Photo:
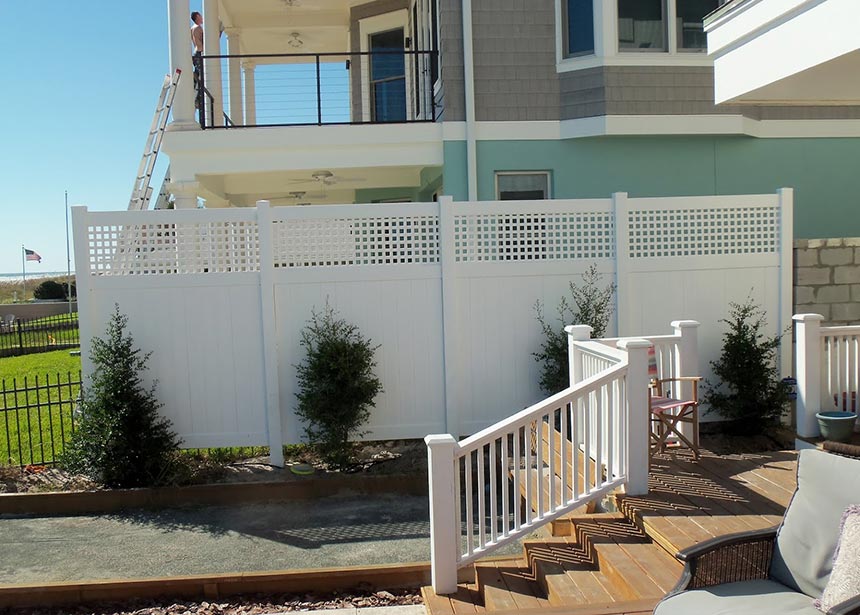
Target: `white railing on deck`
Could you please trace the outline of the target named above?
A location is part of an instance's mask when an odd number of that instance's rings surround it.
[[[860,390],[860,326],[820,327],[824,316],[817,314],[801,314],[793,316],[796,323],[797,419],[797,434],[803,437],[818,437],[820,433],[815,413],[829,411],[858,412],[857,398]]]
[[[624,485],[629,493],[647,493],[648,442],[647,395],[647,350],[652,344],[642,339],[618,341],[619,350],[596,342],[589,342],[587,368],[594,374],[562,391],[458,443],[451,435],[427,436],[431,509],[431,550],[433,585],[436,593],[451,593],[456,590],[457,569],[563,515]],[[523,510],[519,509],[520,488],[527,504]],[[570,347],[576,343],[569,334]]]

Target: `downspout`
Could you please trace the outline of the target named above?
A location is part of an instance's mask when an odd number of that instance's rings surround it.
[[[478,201],[477,178],[477,143],[475,131],[475,106],[474,73],[473,31],[472,16],[472,0],[462,0],[463,51],[464,55],[464,84],[465,106],[465,130],[467,165],[468,201]]]

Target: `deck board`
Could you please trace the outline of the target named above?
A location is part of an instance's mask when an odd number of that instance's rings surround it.
[[[683,453],[655,456],[650,473],[649,492],[647,496],[621,496],[618,501],[621,509],[651,534],[653,538],[672,553],[709,538],[734,532],[769,527],[779,522],[796,486],[797,451],[786,451],[718,456],[703,450],[699,463]]]

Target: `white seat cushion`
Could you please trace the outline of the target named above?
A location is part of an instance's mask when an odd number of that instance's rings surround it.
[[[654,611],[654,615],[822,615],[814,606],[812,598],[791,589],[777,582],[768,580],[756,580],[736,583],[723,584],[709,588],[687,591],[661,602]]]

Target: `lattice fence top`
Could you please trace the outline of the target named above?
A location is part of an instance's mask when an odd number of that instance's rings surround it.
[[[630,258],[771,254],[779,252],[780,240],[780,209],[774,206],[750,206],[731,208],[710,207],[700,208],[677,208],[634,210],[628,212]]]
[[[456,262],[517,261],[596,259],[614,259],[615,222],[612,212],[591,212],[545,213],[536,211],[519,213],[487,213],[456,215],[454,221]]]
[[[228,272],[257,272],[260,267],[260,252],[257,222],[237,221],[233,222],[188,223],[166,224],[161,223],[116,225],[92,225],[88,227],[88,257],[90,273],[101,275],[155,275]]]
[[[352,218],[308,218],[277,221],[273,222],[274,248],[274,267],[315,267],[412,264],[433,264],[439,262],[439,216],[427,215],[423,216],[383,216]]]

